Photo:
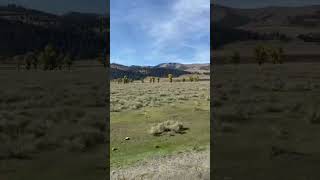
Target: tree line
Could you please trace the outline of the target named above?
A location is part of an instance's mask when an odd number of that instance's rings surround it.
[[[74,61],[74,57],[70,54],[68,53],[64,53],[57,50],[50,44],[48,44],[43,50],[35,52],[29,52],[24,55],[16,56],[15,55],[14,60],[17,66],[17,69],[20,70],[23,68],[26,70],[30,70],[32,69],[36,70],[41,68],[43,70],[61,70],[64,68],[70,70],[72,65]]]
[[[119,84],[124,83],[122,84],[126,84],[134,82],[134,79],[127,78],[129,77],[125,75],[123,78],[114,79],[113,81],[118,83]],[[157,79],[157,83],[160,83],[160,77],[149,77],[149,83],[155,83]],[[190,82],[196,82],[200,80],[199,76],[190,76],[188,77]],[[173,81],[173,76],[172,74],[168,74],[167,79],[168,77],[169,82],[172,83]],[[183,77],[182,80],[182,82],[186,82],[187,81],[186,78]],[[141,83],[145,83],[145,79],[143,78],[139,80],[141,80]]]
[[[214,49],[218,49],[224,46],[224,45],[232,43],[237,41],[256,40],[278,40],[283,42],[287,42],[292,40],[292,38],[286,35],[279,32],[261,33],[256,32],[252,32],[245,30],[238,29],[224,26],[218,23],[213,26],[215,27],[213,30],[214,32],[212,36],[210,36],[211,40],[211,47]]]
[[[258,64],[260,66],[265,63],[270,61],[274,64],[283,64],[285,59],[285,53],[283,48],[282,47],[276,48],[259,45],[260,46],[256,46],[253,51],[254,58],[255,60]],[[239,51],[233,51],[231,56],[229,57],[229,61],[234,64],[239,64],[240,62],[241,57]]]
[[[37,22],[42,22],[41,18],[48,13],[39,11],[36,12],[30,9],[20,10],[14,7],[7,9],[2,9],[7,12],[10,17],[20,13],[23,21],[0,18],[0,55],[7,59],[18,54],[25,54],[31,51],[40,50],[49,42],[58,49],[75,55],[80,59],[87,59],[96,58],[104,49],[108,49],[109,44],[107,40],[108,18],[98,15],[88,15],[80,13],[71,13],[63,15],[59,15],[49,14],[53,22],[57,22],[57,24],[48,26]],[[32,19],[27,20],[25,16],[32,17]]]

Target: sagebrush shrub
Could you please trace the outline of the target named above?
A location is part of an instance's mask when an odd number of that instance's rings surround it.
[[[166,132],[170,132],[179,133],[183,131],[183,124],[181,122],[169,120],[164,122],[156,124],[156,125],[151,127],[150,131],[149,131],[151,135],[157,136],[161,135]]]

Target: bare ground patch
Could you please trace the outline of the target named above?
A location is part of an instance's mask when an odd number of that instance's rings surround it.
[[[162,157],[155,157],[151,159],[140,162],[135,165],[125,169],[114,169],[111,171],[110,178],[113,180],[130,180],[137,179],[160,180],[184,180],[188,179],[197,180],[210,180],[210,150],[196,152],[198,151],[179,153],[179,154]]]

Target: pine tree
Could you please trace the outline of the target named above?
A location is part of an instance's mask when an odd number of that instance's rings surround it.
[[[73,65],[73,59],[70,54],[67,54],[64,58],[64,64],[66,64],[69,71],[71,70],[71,66]]]
[[[34,69],[37,70],[39,62],[39,60],[37,56],[36,57],[36,53],[35,52],[34,57],[32,63]]]
[[[64,54],[62,53],[61,52],[57,58],[57,66],[59,70],[62,70],[64,62]]]
[[[277,50],[273,49],[270,49],[269,54],[270,52],[270,57],[273,64],[275,64],[279,62],[279,52],[278,54]]]
[[[45,52],[40,52],[38,56],[39,61],[43,64],[43,70],[47,70],[49,68],[49,64],[48,59],[45,54]]]
[[[40,60],[43,65],[43,69],[46,70],[51,69],[49,70],[54,70],[57,66],[57,54],[55,50],[51,44],[48,44],[44,49],[44,51],[39,54],[38,59]]]
[[[263,63],[265,63],[268,58],[268,54],[265,47],[261,46],[257,46],[254,50],[254,56],[260,67]]]
[[[54,70],[57,66],[57,54],[54,48],[51,44],[48,44],[45,48],[45,55],[47,59],[48,57],[49,68],[50,70]]]
[[[25,55],[24,60],[26,70],[30,70],[32,65],[32,62],[35,60],[33,60],[35,57],[33,52],[29,52]]]
[[[172,74],[168,74],[168,77],[171,84],[173,80],[173,75]]]

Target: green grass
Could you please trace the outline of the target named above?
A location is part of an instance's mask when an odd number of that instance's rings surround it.
[[[76,68],[71,72],[63,71],[51,72],[37,71],[33,71],[0,70],[0,85],[1,83],[0,95],[0,179],[78,179],[85,179],[89,177],[104,178],[103,170],[95,170],[96,166],[104,166],[105,149],[104,145],[107,134],[105,134],[105,116],[106,106],[104,102],[106,94],[105,70],[101,67],[94,67],[90,68]]]
[[[106,159],[105,154],[105,146],[100,146],[93,150],[86,152],[76,152],[56,151],[40,153],[32,160],[26,160],[22,161],[12,160],[1,161],[0,168],[1,166],[0,177],[1,180],[20,180],[27,179],[40,180],[73,179],[81,180],[92,179],[102,179],[106,176],[105,163]]]
[[[210,121],[209,102],[207,99],[209,92],[209,82],[177,83],[172,84],[166,83],[154,84],[148,84],[136,83],[134,89],[128,88],[124,88],[128,85],[118,85],[112,84],[111,93],[115,91],[119,94],[125,94],[133,99],[141,99],[144,101],[158,97],[157,107],[147,106],[143,106],[137,109],[122,110],[121,112],[111,112],[111,148],[116,147],[117,151],[111,151],[111,168],[124,167],[145,159],[149,157],[161,156],[193,148],[199,148],[208,145],[210,141],[210,131],[209,127]],[[161,123],[168,120],[173,120],[181,122],[187,129],[185,134],[178,134],[171,136],[167,134],[160,136],[153,136],[148,132],[154,124]],[[142,93],[143,95],[134,97],[135,93]],[[185,95],[186,99],[181,100],[178,97]],[[129,141],[124,140],[125,137],[131,137]],[[159,96],[159,91],[162,92],[163,96]],[[111,95],[111,99],[116,98]],[[119,104],[113,104],[115,107]],[[156,144],[159,148],[155,148]]]
[[[221,105],[212,107],[212,116],[216,121],[217,127],[215,148],[213,148],[214,160],[212,167],[216,173],[214,178],[218,180],[230,177],[233,179],[250,179],[271,180],[290,179],[294,180],[309,179],[320,179],[319,173],[315,172],[314,168],[320,166],[320,145],[319,141],[320,135],[319,131],[320,127],[316,122],[319,110],[317,106],[320,102],[319,96],[320,92],[319,86],[320,82],[320,67],[318,63],[286,63],[282,65],[276,65],[268,64],[264,65],[259,73],[257,64],[243,64],[238,66],[238,71],[234,72],[233,66],[227,65],[217,65],[215,71],[216,79],[212,88],[215,93],[213,100],[218,99]],[[283,148],[289,151],[294,151],[311,154],[311,156],[303,156],[295,159],[289,155],[283,155],[270,159],[272,146]],[[236,113],[234,107],[241,107],[241,111],[248,113],[248,119],[244,121],[240,121],[241,113]],[[274,84],[280,81],[285,85],[280,89],[274,89]],[[231,93],[235,87],[231,80],[237,84],[238,93]],[[285,135],[280,133],[285,131],[289,133]],[[223,96],[229,97],[222,101]],[[312,80],[311,86],[308,82]],[[224,128],[227,123],[227,130]]]

